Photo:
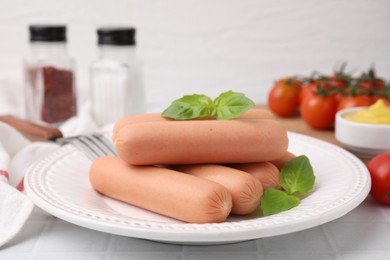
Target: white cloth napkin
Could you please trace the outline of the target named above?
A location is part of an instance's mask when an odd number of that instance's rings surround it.
[[[29,141],[14,129],[6,124],[0,122],[0,231],[0,246],[9,241],[13,236],[17,234],[32,211],[34,205],[21,191],[24,189],[21,181],[23,177],[18,174],[11,174],[10,167],[12,158],[21,150],[29,145]],[[11,184],[11,176],[14,183],[14,185]]]
[[[0,248],[14,237],[21,229],[31,213],[34,206],[31,200],[24,194],[23,179],[26,171],[31,164],[52,152],[60,146],[53,142],[31,142],[28,140],[16,130],[7,124],[0,122]],[[93,120],[90,115],[90,106],[88,101],[82,108],[77,117],[72,118],[62,124],[60,129],[65,137],[75,135],[92,133],[100,130]],[[104,129],[113,127],[107,125]]]
[[[10,178],[16,181],[17,177],[11,175],[9,170],[11,159],[20,150],[29,144],[28,140],[11,127],[5,124],[0,122],[0,231],[0,246],[9,241],[13,236],[17,234],[32,211],[34,205],[24,194],[20,192],[21,187],[20,184],[15,186],[10,185]]]

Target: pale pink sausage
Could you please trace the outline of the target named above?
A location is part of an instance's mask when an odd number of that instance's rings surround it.
[[[256,179],[260,181],[264,190],[268,188],[273,188],[280,189],[280,174],[279,170],[276,166],[269,162],[260,162],[256,163],[252,163],[236,164],[229,165],[229,166],[234,168],[248,173],[255,177]]]
[[[274,114],[271,112],[267,110],[259,108],[253,108],[248,110],[239,116],[238,119],[274,119],[276,118]]]
[[[147,113],[149,114],[128,115],[121,118],[115,123],[113,130],[113,138],[114,140],[118,131],[124,126],[131,123],[135,123],[155,121],[172,121],[173,119],[162,117],[160,113]],[[257,108],[253,108],[243,113],[239,118],[244,119],[275,119],[274,114],[267,110]],[[210,117],[200,119],[202,120],[214,120]]]
[[[181,164],[212,163],[238,163],[268,161],[277,159],[284,155],[288,147],[288,138],[286,129],[278,122],[274,120],[264,119],[238,119],[236,120],[211,120],[148,122],[133,124],[128,124],[119,130],[114,141],[117,152],[119,157],[131,164],[138,165]]]
[[[172,170],[153,166],[133,166],[116,157],[101,157],[94,161],[90,169],[90,182],[95,190],[109,197],[164,215],[187,222],[196,223],[211,223],[223,222],[230,213],[232,205],[232,199],[230,193],[221,185],[214,182],[199,178]]]
[[[280,171],[286,163],[290,160],[296,157],[297,156],[288,151],[286,151],[286,153],[281,157],[277,159],[271,161],[271,163],[275,165]]]
[[[116,122],[113,128],[113,139],[115,139],[115,137],[118,131],[123,127],[128,124],[133,123],[147,122],[154,121],[170,121],[170,120],[163,117],[158,113],[148,113],[150,114],[146,114],[128,115],[123,117],[117,121]]]
[[[174,166],[174,169],[194,176],[212,181],[220,184],[226,188],[232,196],[232,200],[233,204],[231,212],[238,215],[244,215],[252,213],[258,208],[263,191],[261,183],[253,176],[245,172],[225,166],[213,164],[199,164],[195,165],[186,165]]]

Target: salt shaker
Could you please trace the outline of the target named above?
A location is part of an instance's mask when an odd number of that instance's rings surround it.
[[[135,28],[126,27],[124,28],[100,28],[97,30],[98,38],[98,48],[99,58],[91,66],[91,105],[92,115],[95,121],[99,125],[103,125],[111,123],[126,115],[144,113],[144,93],[142,83],[141,63],[137,60],[136,55]]]
[[[77,111],[74,69],[74,62],[67,52],[66,47],[67,40],[66,37],[66,26],[62,25],[32,25],[29,27],[30,37],[30,46],[31,51],[29,56],[25,58],[24,62],[25,74],[25,87],[26,115],[28,119],[35,121],[43,121],[51,124],[58,125],[71,117],[76,115]]]

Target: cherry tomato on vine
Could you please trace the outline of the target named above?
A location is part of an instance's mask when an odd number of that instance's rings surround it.
[[[374,95],[378,92],[380,92],[384,90],[385,84],[384,80],[378,77],[376,74],[375,70],[372,68],[360,76],[357,81],[357,88],[359,92],[365,93],[370,95]]]
[[[348,81],[344,79],[340,79],[335,77],[331,77],[327,79],[327,83],[329,87],[329,93],[330,93],[335,96],[338,101],[340,101],[343,97],[343,96],[347,91],[348,86],[349,82]]]
[[[294,115],[299,107],[300,101],[299,97],[301,89],[301,82],[294,78],[286,78],[288,79],[283,79],[276,82],[269,93],[268,98],[268,105],[271,111],[277,115],[281,117],[288,117]]]
[[[300,102],[302,102],[305,96],[314,92],[316,92],[319,87],[322,83],[319,81],[313,81],[303,86],[302,87],[300,95]]]
[[[370,97],[372,102],[372,104],[376,103],[376,101],[379,101],[377,100],[382,99],[386,105],[386,101],[387,102],[385,97],[380,95],[374,95]]]
[[[311,127],[315,129],[325,129],[333,127],[335,119],[335,115],[337,111],[337,99],[332,95],[323,96],[314,92],[305,95],[303,99],[300,106],[301,116],[306,123]]]
[[[306,94],[320,90],[327,93],[327,95],[332,95],[336,97],[339,101],[342,97],[342,95],[345,91],[347,87],[347,81],[340,79],[335,76],[331,76],[333,77],[323,77],[319,79],[311,81],[311,82],[303,86],[301,91],[300,100],[302,101]]]
[[[333,88],[338,88],[342,89],[346,88],[347,84],[347,82],[345,80],[337,78],[336,76],[332,76],[332,77],[327,78],[327,84],[331,86]]]
[[[377,201],[383,204],[390,205],[390,153],[385,153],[376,156],[367,163],[367,167],[370,173],[372,182],[371,186],[370,195]]]
[[[358,90],[365,93],[372,93],[376,91],[380,91],[383,90],[384,85],[384,81],[380,79],[376,78],[365,79],[363,78],[364,79],[359,79],[357,83],[358,87]]]
[[[370,91],[377,90],[379,91],[383,89],[383,81],[378,79],[374,81],[363,80],[358,83],[359,87],[359,90],[364,91]]]
[[[390,106],[390,99],[381,99],[384,101],[385,105]]]
[[[340,90],[339,94],[340,92],[344,90],[350,85],[353,78],[351,74],[345,71],[347,65],[348,64],[344,63],[337,69],[335,69],[333,75],[326,77],[327,83],[329,85],[333,88],[332,89]]]
[[[375,102],[374,101],[371,96],[365,95],[357,95],[353,96],[346,96],[342,97],[338,104],[337,109],[337,111],[347,108],[363,106],[369,106],[373,104]]]

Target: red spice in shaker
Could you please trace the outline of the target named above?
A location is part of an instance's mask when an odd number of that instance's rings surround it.
[[[47,66],[42,68],[43,80],[44,91],[44,95],[42,107],[41,112],[41,118],[42,120],[50,123],[63,121],[75,115],[76,111],[76,102],[74,90],[73,85],[73,72],[70,70],[57,69],[51,66]]]
[[[26,74],[26,97],[27,117],[32,120],[44,121],[55,124],[63,122],[76,114],[77,108],[75,86],[75,79],[73,69],[73,60],[67,55],[65,47],[66,40],[65,33],[65,26],[30,26],[30,36],[32,55],[25,60]]]

